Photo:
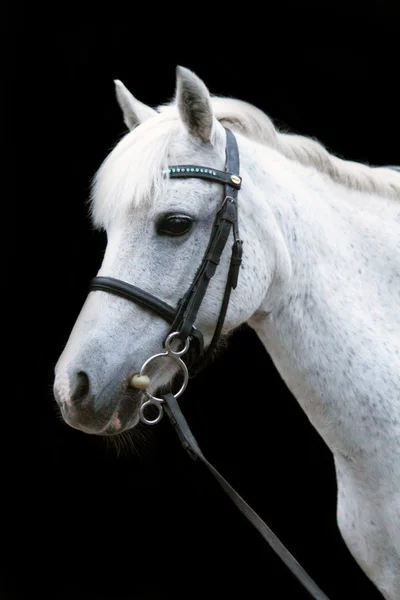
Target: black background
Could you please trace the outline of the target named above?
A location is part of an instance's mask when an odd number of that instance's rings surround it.
[[[90,228],[86,203],[91,177],[125,130],[114,96],[113,78],[120,78],[138,99],[154,106],[173,97],[177,63],[193,69],[215,94],[239,97],[266,111],[278,126],[320,139],[330,150],[346,158],[376,164],[399,164],[398,70],[395,37],[400,14],[394,3],[381,3],[367,11],[367,26],[344,12],[331,24],[332,13],[327,5],[320,24],[304,16],[301,22],[289,11],[260,25],[256,8],[245,27],[243,10],[226,5],[221,18],[207,5],[191,16],[186,8],[149,6],[145,16],[132,5],[83,11],[83,7],[26,10],[21,32],[24,96],[15,95],[19,124],[27,141],[23,146],[24,171],[17,167],[17,184],[23,179],[30,191],[22,201],[28,231],[24,237],[24,277],[33,291],[28,305],[32,334],[23,346],[36,375],[31,391],[17,378],[18,401],[23,393],[25,422],[32,436],[14,438],[7,462],[11,469],[11,485],[6,487],[11,510],[4,515],[3,597],[71,599],[89,597],[107,599],[232,598],[309,598],[305,592],[221,492],[208,474],[185,455],[166,421],[117,447],[109,442],[73,430],[60,421],[51,392],[53,368],[85,298],[89,279],[98,271],[104,249],[104,237]],[[336,487],[331,455],[280,379],[263,347],[252,332],[244,327],[233,336],[226,352],[192,383],[180,403],[206,455],[266,521],[331,598],[381,598],[348,553],[335,522]],[[334,34],[331,46],[316,39],[316,32],[325,35],[330,27]]]

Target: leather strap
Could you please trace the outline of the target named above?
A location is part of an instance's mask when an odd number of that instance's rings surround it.
[[[193,325],[211,279],[215,273],[223,251],[225,247],[231,231],[233,222],[236,217],[237,211],[230,199],[227,199],[217,214],[211,238],[200,267],[191,286],[190,287],[178,311],[176,319],[177,324],[172,327],[180,331],[180,337],[183,341],[187,336]]]
[[[137,287],[120,280],[110,277],[99,276],[92,279],[90,283],[90,291],[98,290],[114,294],[129,300],[134,301],[146,308],[150,308],[154,312],[165,319],[169,323],[173,323],[176,313],[176,309],[149,293]]]
[[[224,294],[219,316],[216,327],[214,331],[213,337],[207,349],[206,354],[197,368],[198,371],[203,368],[217,345],[221,333],[229,303],[231,292],[231,290],[236,288],[240,266],[242,258],[242,244],[241,240],[236,240],[233,246],[231,260]]]
[[[226,135],[226,158],[224,178],[220,176],[221,171],[214,171],[217,175],[215,180],[224,181],[224,201],[216,216],[209,242],[203,259],[192,283],[184,297],[180,300],[176,317],[170,331],[180,331],[180,337],[183,341],[187,336],[194,323],[211,279],[214,275],[232,229],[234,237],[234,243],[232,249],[231,261],[224,294],[218,319],[211,343],[202,362],[202,366],[207,362],[212,353],[221,333],[232,289],[236,288],[242,256],[242,243],[239,237],[237,201],[241,182],[235,183],[235,178],[232,174],[239,173],[240,169],[239,153],[235,136],[229,129],[225,129]],[[201,177],[204,175],[193,170],[201,167],[188,167],[184,171],[186,177]],[[182,172],[169,174],[173,177],[182,177]]]
[[[107,292],[137,303],[143,307],[149,309],[165,319],[168,323],[172,324],[176,316],[176,309],[149,293],[137,287],[117,279],[110,277],[99,276],[92,279],[89,285],[89,291],[95,291],[95,290]],[[203,354],[204,348],[204,340],[201,332],[193,326],[189,334],[191,341],[188,353],[183,357],[188,366],[192,366],[199,358]]]
[[[257,530],[281,559],[297,579],[315,600],[329,600],[329,599],[288,550],[279,539],[261,518],[234,489],[210,462],[206,459],[190,429],[174,395],[170,393],[163,396],[165,402],[163,406],[184,448],[194,460],[199,459],[203,462],[225,492],[236,506]]]
[[[168,174],[170,178],[199,178],[219,183],[228,184],[236,189],[240,189],[241,185],[241,179],[239,175],[239,169],[236,171],[229,169],[227,171],[221,171],[207,167],[203,167],[196,165],[172,165],[168,167]]]

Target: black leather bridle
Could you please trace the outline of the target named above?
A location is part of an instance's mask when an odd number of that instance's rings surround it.
[[[100,290],[117,295],[146,307],[165,319],[171,326],[170,332],[178,332],[178,337],[183,343],[189,336],[190,340],[189,360],[192,365],[198,362],[203,353],[204,345],[203,337],[200,331],[194,327],[195,320],[211,279],[214,275],[231,232],[233,231],[233,243],[229,270],[224,294],[218,319],[212,339],[202,363],[206,361],[214,349],[220,336],[229,302],[231,290],[236,288],[242,257],[242,242],[239,238],[238,219],[238,191],[241,186],[239,155],[236,139],[231,131],[226,128],[226,158],[225,171],[194,165],[175,165],[168,168],[169,178],[198,178],[220,183],[224,185],[224,200],[216,215],[206,251],[192,283],[185,295],[180,299],[176,309],[142,289],[122,281],[109,277],[95,277],[90,284],[90,290]]]
[[[185,295],[180,299],[176,309],[146,291],[125,282],[109,277],[95,277],[90,284],[90,291],[104,291],[137,303],[159,315],[172,325],[164,345],[167,351],[150,358],[143,366],[142,370],[152,359],[168,355],[184,367],[186,374],[188,369],[179,357],[189,349],[189,361],[191,365],[199,362],[202,356],[204,344],[201,332],[194,327],[195,320],[211,279],[214,275],[231,232],[233,231],[233,243],[230,263],[225,290],[218,319],[212,339],[206,354],[206,360],[213,350],[220,336],[228,307],[231,291],[236,288],[242,257],[242,242],[239,238],[238,219],[238,192],[241,186],[239,155],[236,139],[230,130],[226,128],[226,158],[225,171],[194,165],[175,165],[168,168],[169,178],[199,178],[224,184],[224,199],[216,215],[208,245],[203,258],[192,283]],[[266,524],[204,456],[185,419],[176,400],[179,394],[166,393],[161,399],[150,397],[162,404],[185,449],[193,459],[200,459],[207,467],[230,498],[269,544],[315,600],[329,600],[327,597]],[[168,346],[171,336],[177,336],[185,346],[183,350],[175,352]],[[160,419],[156,419],[147,423],[156,423]]]

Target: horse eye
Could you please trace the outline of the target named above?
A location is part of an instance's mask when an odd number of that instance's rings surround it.
[[[186,216],[180,215],[170,215],[162,218],[157,225],[157,233],[162,235],[179,236],[186,234],[191,228],[192,224],[192,219]]]

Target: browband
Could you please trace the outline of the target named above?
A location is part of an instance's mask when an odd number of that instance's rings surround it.
[[[173,165],[168,168],[166,172],[167,172],[170,178],[198,178],[221,183],[226,184],[238,190],[240,189],[242,180],[240,176],[234,173],[227,172],[209,168],[210,167],[203,167],[196,165]]]

